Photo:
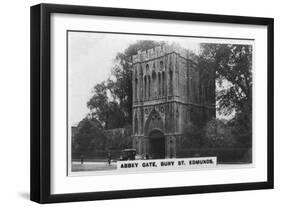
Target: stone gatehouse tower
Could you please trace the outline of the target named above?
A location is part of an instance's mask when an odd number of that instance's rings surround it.
[[[195,125],[199,128],[203,128],[207,121],[215,117],[215,79],[213,73],[208,72],[212,77],[205,78],[204,72],[200,70],[194,57],[192,58],[188,51],[176,45],[164,45],[144,51],[140,51],[132,57],[132,69],[133,73],[132,77],[133,95],[133,147],[137,149],[137,153],[143,155],[145,154],[154,159],[181,157],[185,156],[183,152],[187,150],[182,147],[183,141],[189,137],[184,136],[184,131],[188,130],[188,126]]]

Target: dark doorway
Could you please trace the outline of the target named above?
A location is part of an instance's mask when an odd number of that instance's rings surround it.
[[[150,150],[150,155],[152,159],[164,159],[165,157],[165,140],[164,135],[161,131],[157,130],[153,131],[152,131],[149,136]]]

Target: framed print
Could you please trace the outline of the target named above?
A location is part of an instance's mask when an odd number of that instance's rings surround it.
[[[231,16],[112,8],[43,4],[31,7],[31,200],[42,203],[94,200],[216,192],[273,188],[273,18]]]

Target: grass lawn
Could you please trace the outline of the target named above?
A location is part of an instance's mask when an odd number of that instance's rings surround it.
[[[83,164],[82,164],[79,162],[72,162],[72,170],[73,172],[82,171],[96,171],[111,170],[115,170],[117,169],[116,162],[112,162],[109,166],[107,162],[86,162]]]

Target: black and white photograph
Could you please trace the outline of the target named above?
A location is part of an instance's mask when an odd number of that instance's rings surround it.
[[[252,108],[254,61],[254,39],[204,37],[121,33],[90,31],[68,30],[66,34],[67,38],[67,115],[66,120],[68,128],[68,176],[86,173],[94,174],[123,173],[134,173],[166,171],[199,170],[234,168],[246,168],[253,167],[255,163],[253,153],[254,149],[253,120]]]
[[[31,65],[30,70],[30,117],[30,193],[32,201],[45,203],[98,200],[222,192],[267,189],[274,188],[274,60],[274,19],[249,15],[237,16],[227,12],[219,14],[205,12],[201,13],[165,11],[158,7],[146,9],[140,9],[58,4],[39,4],[31,7],[30,56]],[[194,197],[194,204],[199,205],[197,197]],[[9,153],[2,159],[9,159]],[[213,200],[217,202],[217,194]]]

